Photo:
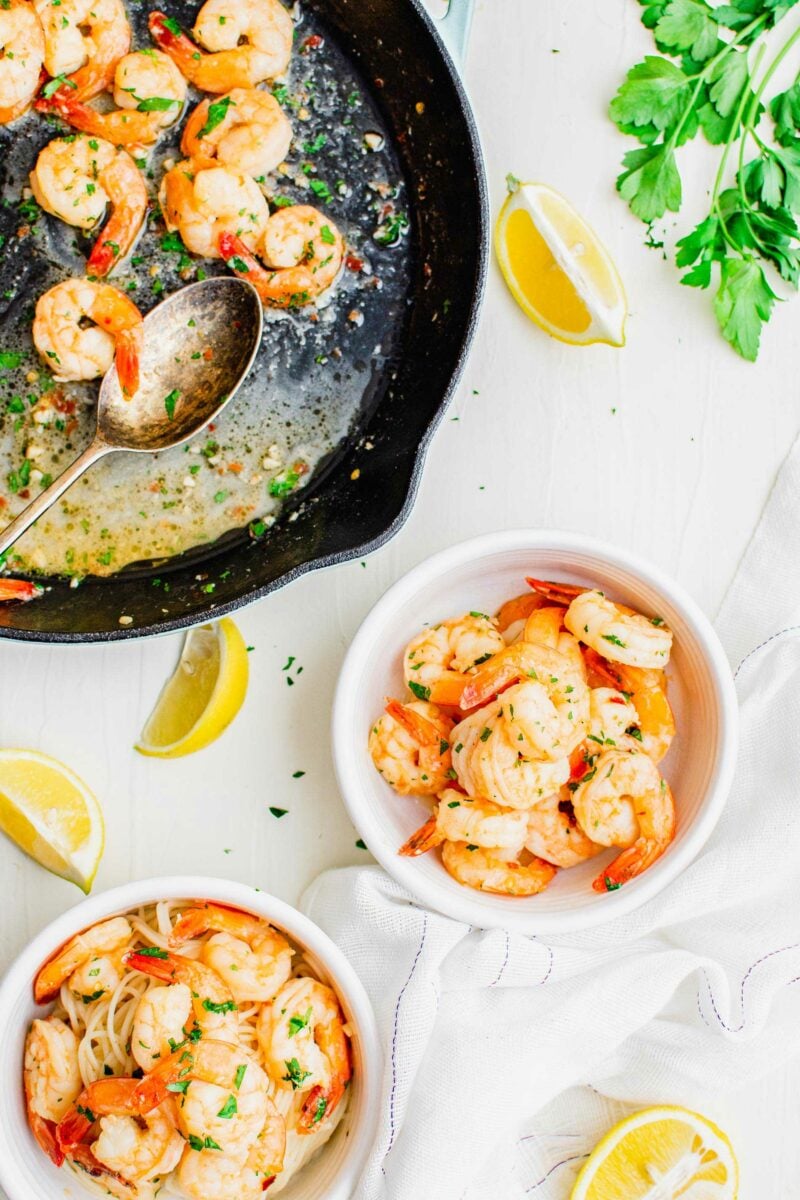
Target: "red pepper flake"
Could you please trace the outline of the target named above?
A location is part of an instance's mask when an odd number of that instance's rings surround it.
[[[320,48],[324,43],[324,39],[319,35],[314,34],[303,40],[301,52]]]
[[[209,423],[208,427],[207,427],[210,432],[212,432],[216,429],[216,425],[214,422],[210,423]]]
[[[210,361],[213,357],[213,348],[207,347],[203,352],[203,357],[205,361]]]
[[[227,470],[235,474],[239,474],[243,469],[243,464],[239,462],[235,462],[228,464]]]
[[[53,402],[56,409],[59,413],[70,415],[74,413],[76,408],[76,401],[66,398],[59,392],[55,397]]]
[[[348,269],[355,272],[361,272],[364,268],[363,260],[352,254],[348,254],[345,259],[345,264]]]

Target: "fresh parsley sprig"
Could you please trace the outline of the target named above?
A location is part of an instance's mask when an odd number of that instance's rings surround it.
[[[769,276],[773,271],[796,290],[800,284],[800,231],[796,217],[800,212],[800,77],[790,88],[766,101],[765,95],[773,75],[800,38],[798,27],[759,74],[766,46],[761,40],[799,0],[736,0],[713,7],[705,0],[640,0],[643,24],[652,32],[659,55],[649,55],[631,69],[610,105],[610,116],[623,133],[636,137],[641,146],[626,153],[616,187],[635,215],[649,225],[669,212],[679,212],[683,198],[677,151],[701,132],[707,141],[723,148],[706,218],[676,243],[676,263],[687,269],[680,282],[698,288],[716,287],[713,306],[723,336],[741,356],[753,362],[757,356],[762,329],[778,298]]]

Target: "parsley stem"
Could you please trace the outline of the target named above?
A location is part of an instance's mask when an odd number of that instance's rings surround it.
[[[743,87],[742,94],[731,125],[731,131],[725,145],[720,161],[712,194],[712,211],[716,213],[724,239],[732,249],[741,255],[741,248],[728,232],[727,224],[719,203],[719,196],[725,170],[730,152],[735,142],[740,139],[740,157],[744,139],[740,132],[745,109],[750,101],[748,112],[752,111],[752,98],[747,87]],[[751,75],[757,69],[765,51],[763,44],[758,51]]]
[[[698,75],[690,102],[685,109],[681,118],[666,144],[673,150],[677,144],[678,139],[689,116],[694,110],[701,89],[715,66],[754,31],[766,21],[766,16],[762,15],[751,22],[745,27],[729,42],[724,44],[722,48],[706,63],[703,69]]]

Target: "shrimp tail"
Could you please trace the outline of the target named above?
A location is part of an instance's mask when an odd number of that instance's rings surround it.
[[[37,1142],[55,1165],[59,1167],[63,1164],[65,1156],[58,1142],[56,1123],[43,1117],[39,1114],[29,1109],[28,1116],[29,1125]]]
[[[617,857],[593,882],[593,889],[598,892],[614,891],[649,868],[665,851],[666,845],[654,839],[640,838],[632,846]]]
[[[630,690],[624,687],[625,681],[619,669],[601,656],[598,652],[590,647],[583,647],[583,656],[587,669],[593,674],[604,681],[607,685],[615,689],[625,691]]]
[[[134,951],[124,955],[123,962],[130,968],[138,971],[167,983],[174,983],[179,981],[181,966],[184,961],[181,957],[156,947],[148,947],[141,951]]]
[[[139,325],[127,330],[121,331],[117,336],[115,359],[118,375],[123,393],[127,397],[132,397],[138,390],[140,379],[140,358],[143,342],[143,327]]]
[[[43,595],[44,590],[40,585],[27,581],[21,580],[0,578],[0,602],[11,601],[27,602]]]
[[[588,589],[574,585],[570,585],[558,582],[543,581],[530,577],[526,577],[526,583],[537,593],[553,603],[569,606],[573,599]]]
[[[261,295],[268,274],[261,266],[256,258],[241,239],[236,235],[228,231],[224,231],[219,236],[218,245],[221,256],[229,267],[239,276],[249,278]]]
[[[318,1084],[310,1090],[303,1104],[298,1120],[297,1130],[301,1134],[307,1134],[312,1133],[323,1118],[331,1115],[341,1100],[345,1090],[345,1084],[339,1080],[335,1080],[326,1088]]]
[[[440,739],[440,734],[436,726],[414,710],[405,706],[397,700],[388,700],[385,707],[386,713],[406,729],[421,747],[436,744]]]
[[[152,11],[148,19],[148,24],[151,35],[156,43],[176,64],[187,77],[191,79],[194,73],[193,68],[205,55],[173,19],[166,16],[162,11]]]
[[[418,830],[413,833],[398,851],[401,856],[414,857],[425,853],[441,844],[444,839],[437,829],[437,815],[433,814]]]
[[[514,598],[504,603],[497,614],[497,623],[499,631],[503,633],[512,625],[519,621],[527,620],[533,611],[545,604],[545,597],[533,592],[529,592]]]
[[[87,273],[91,278],[102,279],[110,273],[119,257],[119,246],[110,235],[111,231],[107,229],[100,236],[96,242],[87,261]]]

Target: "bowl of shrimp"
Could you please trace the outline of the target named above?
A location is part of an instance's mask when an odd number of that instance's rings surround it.
[[[390,874],[426,905],[475,926],[544,933],[587,928],[634,910],[671,883],[699,852],[719,817],[731,784],[737,746],[737,707],[731,671],[714,630],[690,597],[656,568],[627,552],[574,534],[522,530],[488,534],[439,553],[411,570],[382,597],[359,629],[343,664],[334,704],[332,738],[337,777],[347,808],[368,848]]]
[[[295,1200],[348,1200],[374,1137],[381,1052],[371,1007],[360,982],[340,950],[304,915],[260,890],[224,880],[179,877],[135,882],[86,900],[55,920],[25,948],[0,985],[3,1078],[20,1082],[5,1089],[0,1118],[0,1183],[10,1200],[27,1200],[31,1196],[109,1194],[131,1200],[176,1195],[195,1200],[256,1200],[266,1192]]]

